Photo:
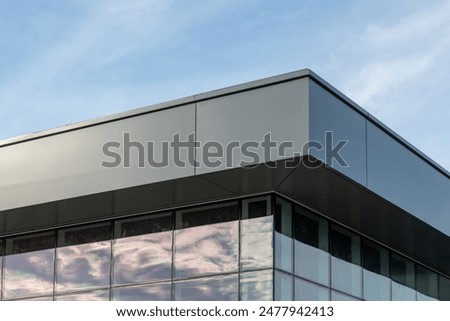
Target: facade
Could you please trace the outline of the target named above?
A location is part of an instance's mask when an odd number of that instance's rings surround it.
[[[1,300],[450,300],[450,174],[310,70],[295,72],[193,96],[108,117],[67,126],[0,142],[0,240]]]

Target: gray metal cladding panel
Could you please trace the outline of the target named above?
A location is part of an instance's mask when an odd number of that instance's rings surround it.
[[[195,133],[195,105],[187,105],[151,113],[59,134],[0,148],[0,210],[24,206],[107,191],[193,175],[194,167],[186,161],[184,167],[174,164],[174,152],[169,147],[168,165],[160,168],[148,164],[151,155],[155,161],[162,161],[162,142],[172,142],[175,134],[180,133],[180,140],[187,141],[189,135]],[[188,160],[188,149],[183,147],[180,151],[180,160]],[[113,141],[116,145],[108,147],[109,154],[105,155],[104,144]],[[116,166],[104,167],[103,161],[110,164],[120,159]],[[149,148],[147,142],[153,142],[153,152]],[[143,147],[135,147],[139,141]],[[130,166],[125,166],[127,158]]]
[[[295,152],[301,153],[303,145],[307,142],[309,134],[308,78],[300,79],[211,99],[197,103],[197,140],[202,145],[197,150],[196,159],[200,164],[195,173],[199,174],[237,167],[244,165],[260,163],[270,160],[275,160],[292,157]],[[224,150],[226,157],[208,159],[216,164],[210,167],[206,161],[206,144],[215,144]],[[269,132],[271,139],[277,145],[270,149],[270,154],[264,152],[262,143]],[[279,148],[283,142],[292,142],[292,148]],[[227,155],[226,151],[232,144],[239,145]],[[254,155],[249,158],[243,150],[247,148]],[[208,152],[215,151],[213,146]]]
[[[447,177],[374,125],[368,122],[368,188],[410,213],[450,236],[450,181]]]
[[[311,141],[320,143],[315,147],[312,142],[308,153],[364,186],[366,185],[366,118],[360,114],[312,80],[310,80],[310,137]],[[338,152],[338,156],[334,157],[333,149]]]

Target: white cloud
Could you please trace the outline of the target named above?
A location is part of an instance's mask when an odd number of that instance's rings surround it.
[[[347,80],[344,84],[345,91],[359,103],[370,109],[376,110],[384,107],[376,103],[378,97],[399,89],[400,86],[408,85],[421,77],[435,65],[441,63],[441,59],[447,59],[450,45],[450,4],[445,2],[424,12],[417,13],[391,26],[376,25],[370,24],[361,36],[358,44],[363,52],[370,53],[360,66],[357,74]]]

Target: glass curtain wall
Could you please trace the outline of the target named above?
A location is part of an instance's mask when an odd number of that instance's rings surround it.
[[[88,224],[47,232],[0,239],[0,270],[3,274],[0,290],[2,300],[199,300],[273,300],[273,221],[271,196],[259,196],[252,198],[191,207],[178,210],[111,220],[102,223]]]
[[[297,204],[276,195],[274,202],[275,206],[274,228],[275,252],[274,296],[275,300],[352,300],[437,300],[450,300],[450,291],[448,279],[413,261],[376,243]]]
[[[45,232],[0,238],[0,269],[1,273],[0,292],[2,300],[307,300],[450,300],[450,280],[446,277],[322,216],[296,203],[276,195],[265,195],[156,213],[136,215],[98,223],[75,226]]]

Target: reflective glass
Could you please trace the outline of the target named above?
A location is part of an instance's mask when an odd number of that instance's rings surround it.
[[[440,275],[439,278],[439,300],[450,301],[450,280]]]
[[[293,273],[293,246],[294,242],[292,238],[286,236],[278,232],[275,232],[275,266],[279,269],[288,272]]]
[[[404,257],[394,253],[391,253],[390,264],[391,279],[396,282],[407,286],[414,289],[415,283],[415,270],[414,263]]]
[[[275,295],[274,300],[279,301],[289,301],[293,300],[293,282],[294,284],[293,276],[288,274],[277,271],[275,271],[275,279],[274,288],[275,286],[274,295]]]
[[[382,247],[368,240],[364,239],[362,243],[362,265],[364,269],[368,270],[381,275],[385,276],[389,276],[389,251],[385,248]]]
[[[271,196],[262,196],[264,197],[259,197],[248,199],[242,200],[242,219],[248,219],[266,216],[271,216]]]
[[[438,297],[438,275],[434,272],[433,272],[426,268],[416,264],[416,290],[426,296],[436,298]]]
[[[97,291],[92,291],[80,293],[74,293],[65,295],[55,296],[55,301],[109,301],[109,290],[95,290]]]
[[[223,203],[178,211],[177,210],[176,217],[176,229],[180,229],[199,226],[232,221],[238,220],[239,216],[239,211],[238,202],[230,202],[228,203]]]
[[[241,269],[244,270],[272,267],[273,265],[273,247],[272,243],[273,229],[273,216],[265,216],[267,217],[262,217],[244,220],[240,221],[241,227],[241,251],[240,249],[241,257]]]
[[[175,300],[180,301],[234,301],[238,300],[238,274],[233,274],[231,275],[210,277],[206,278],[197,278],[199,279],[181,281],[174,283],[175,291]]]
[[[4,279],[3,290],[3,299],[9,299],[30,296],[53,294],[54,263],[54,233],[45,233],[36,235],[7,239],[6,244],[6,255],[4,258],[4,268],[3,275]]]
[[[116,236],[119,232],[120,238],[113,240],[114,272],[114,284],[128,284],[159,280],[170,279],[172,271],[172,216],[170,214],[160,215],[145,218],[116,222]]]
[[[354,297],[349,296],[339,292],[331,290],[331,301],[362,301]]]
[[[217,273],[238,271],[238,221],[231,221],[233,222],[220,223],[187,228],[175,231],[175,252],[174,256],[175,274],[175,278],[182,278]]]
[[[330,292],[329,288],[324,287],[295,277],[295,301],[326,301],[330,300]]]
[[[161,284],[141,286],[137,286],[116,288],[113,289],[113,300],[116,301],[171,301],[171,283],[166,284]]]
[[[342,260],[359,265],[361,263],[360,242],[360,236],[336,225],[332,225],[330,233],[330,251],[331,255]]]
[[[173,220],[171,212],[151,215],[135,218],[129,219],[119,220],[115,222],[115,239],[142,235],[147,234],[160,233],[158,232],[171,231],[173,228]]]
[[[372,271],[363,270],[363,279],[364,299],[370,301],[387,301],[391,300],[391,281],[389,278],[376,273],[370,272]]]
[[[271,301],[273,298],[273,270],[260,270],[262,271],[257,271],[241,273],[241,279],[240,277],[241,287],[241,301]]]
[[[330,278],[330,255],[326,252],[317,248],[300,242],[295,240],[294,244],[295,256],[295,275],[312,281],[318,283],[329,286]]]
[[[328,221],[322,218],[299,206],[294,206],[294,238],[300,242],[316,248],[320,249],[324,251],[328,251]]]
[[[275,214],[275,230],[280,233],[289,237],[292,237],[292,207],[291,203],[279,197],[276,197]]]
[[[393,281],[391,282],[392,292],[392,300],[395,301],[415,301],[416,299],[416,291],[413,289]]]
[[[103,224],[86,227],[82,227],[58,231],[58,242],[59,246],[56,250],[56,291],[59,292],[71,290],[95,287],[108,286],[110,282],[111,244],[110,237],[110,225]]]
[[[362,268],[359,266],[331,256],[331,286],[332,288],[351,295],[360,298],[362,297]]]
[[[276,202],[274,223],[275,227],[275,266],[278,268],[291,273],[293,272],[293,242],[292,237],[293,233],[292,222],[292,207],[291,203],[281,198],[277,197]]]
[[[436,301],[439,299],[436,299],[436,298],[425,295],[419,292],[416,292],[416,297],[417,301]]]
[[[21,301],[53,301],[53,296],[46,296],[44,297],[29,298],[25,299],[18,299]]]

